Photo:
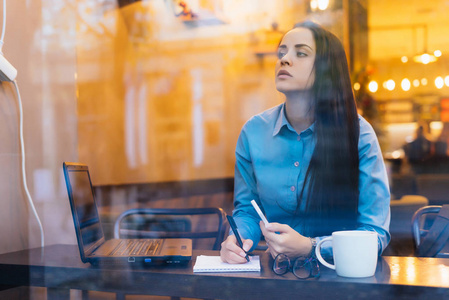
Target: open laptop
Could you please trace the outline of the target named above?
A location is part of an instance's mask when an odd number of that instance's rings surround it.
[[[92,264],[112,264],[117,263],[124,264],[139,264],[186,263],[191,260],[192,252],[192,241],[189,239],[119,239],[105,240],[96,204],[95,197],[90,177],[88,166],[80,163],[63,162],[63,169],[67,188],[81,259],[84,263],[88,262]]]

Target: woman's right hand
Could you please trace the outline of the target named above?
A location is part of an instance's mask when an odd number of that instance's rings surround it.
[[[246,252],[250,250],[254,242],[250,239],[243,240],[243,251],[238,244],[235,235],[229,235],[225,241],[221,245],[220,256],[222,261],[232,264],[247,263],[246,256]]]

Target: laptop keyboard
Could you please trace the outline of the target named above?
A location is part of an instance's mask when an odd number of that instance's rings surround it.
[[[115,248],[110,254],[114,256],[127,256],[154,255],[161,245],[162,243],[162,239],[153,239],[149,240],[145,239],[140,239],[142,240],[137,239],[133,240],[122,240]]]

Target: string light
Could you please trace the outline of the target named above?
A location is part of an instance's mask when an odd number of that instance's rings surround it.
[[[444,85],[444,81],[442,77],[440,76],[438,76],[435,80],[435,86],[439,89],[441,89]]]
[[[411,84],[409,80],[409,79],[406,78],[402,80],[401,84],[401,88],[405,91],[406,91],[410,90]]]
[[[420,81],[418,79],[414,79],[416,80],[413,80],[413,85],[414,87],[418,87],[420,85]]]
[[[387,90],[392,91],[393,91],[395,87],[395,83],[394,80],[391,79],[386,82],[386,86]]]
[[[375,93],[378,89],[378,85],[376,81],[370,81],[368,87],[368,88],[370,92]]]
[[[403,91],[409,91],[413,85],[415,88],[421,86],[427,86],[428,82],[426,78],[419,79],[415,79],[411,82],[408,78],[404,78],[401,82],[401,87]],[[449,88],[449,74],[443,78],[442,76],[437,76],[434,82],[437,89],[442,89],[445,85]],[[395,81],[392,79],[387,80],[382,83],[383,88],[392,91],[395,89],[396,85]],[[368,90],[373,93],[377,92],[379,87],[378,83],[374,79],[368,83]],[[359,91],[361,88],[361,84],[357,81],[353,86],[355,91]]]

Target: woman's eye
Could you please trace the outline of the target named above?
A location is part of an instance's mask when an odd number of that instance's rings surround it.
[[[286,54],[286,52],[278,51],[278,57],[279,59],[285,56]]]
[[[307,56],[307,54],[303,52],[297,52],[297,57]]]

